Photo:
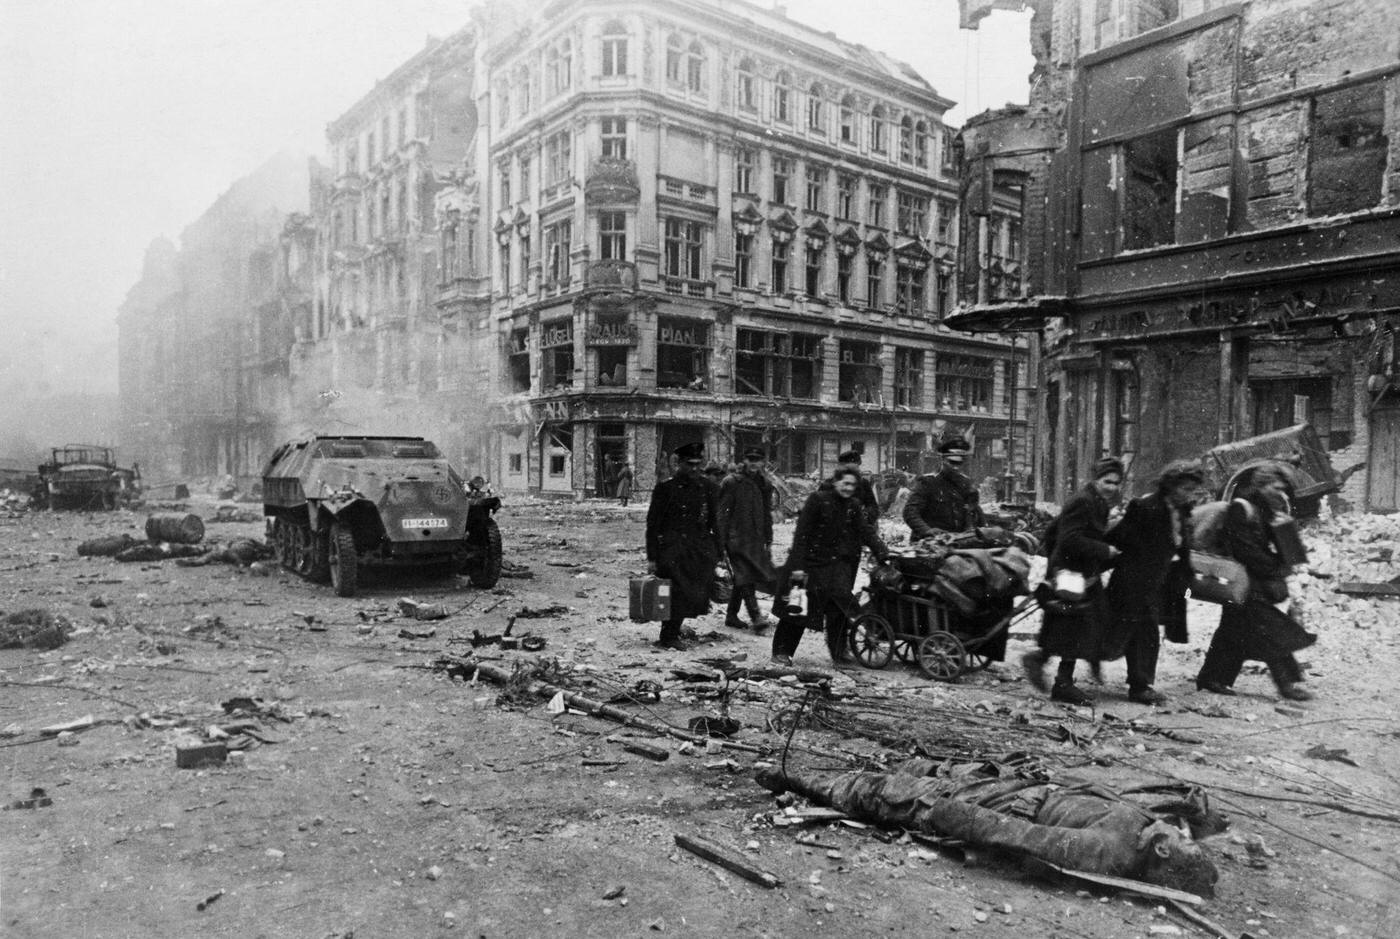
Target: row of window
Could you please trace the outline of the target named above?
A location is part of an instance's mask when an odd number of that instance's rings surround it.
[[[333,246],[361,243],[362,233],[366,241],[375,238],[387,238],[394,234],[408,231],[413,212],[407,178],[401,173],[396,180],[386,180],[363,194],[359,203],[343,203],[333,211],[331,222],[331,242]],[[364,216],[363,228],[361,223],[362,211]]]
[[[776,231],[769,242],[767,291],[780,295],[799,293],[814,299],[832,298],[843,304],[862,303],[876,309],[885,309],[888,269],[894,268],[895,280],[894,310],[914,316],[925,311],[929,284],[929,266],[925,258],[895,253],[891,264],[888,252],[872,249],[857,251],[854,245],[840,244],[835,252],[835,284],[826,283],[828,241],[808,237],[801,243],[799,258],[790,233]],[[661,270],[668,292],[704,296],[711,278],[706,252],[710,226],[690,219],[670,217],[662,219],[663,247]],[[542,278],[546,289],[567,287],[571,279],[572,219],[562,219],[543,226]],[[626,262],[628,233],[626,212],[598,213],[599,259]],[[734,286],[751,289],[759,287],[757,233],[735,229]],[[515,250],[499,253],[500,287],[508,293],[512,287],[512,270],[529,271],[535,260],[530,232],[518,231],[514,239]],[[934,310],[939,316],[949,312],[952,302],[952,270],[934,270]]]
[[[920,349],[894,348],[893,405],[919,409],[928,408],[950,412],[984,414],[992,412],[998,369],[1009,369],[1009,363],[988,357],[926,352]],[[735,332],[734,389],[735,395],[816,400],[820,396],[823,338],[815,334],[739,328]],[[657,388],[707,391],[711,378],[712,334],[710,324],[702,321],[663,317],[659,319],[655,350]],[[837,341],[837,398],[840,402],[883,404],[884,371],[879,343],[850,340]],[[573,321],[566,319],[542,324],[540,342],[541,387],[546,391],[572,389],[576,362]],[[511,332],[507,371],[514,393],[530,391],[529,330],[521,327]],[[627,386],[628,347],[603,345],[596,347],[597,386]],[[932,401],[924,400],[930,376],[926,363],[932,363]]]
[[[752,57],[741,58],[735,74],[735,105],[740,112],[758,116],[765,84],[769,95],[768,113],[774,123],[801,127],[824,138],[831,133],[830,122],[836,120],[835,137],[840,143],[854,147],[865,145],[870,151],[922,169],[930,167],[934,133],[938,134],[942,169],[954,170],[953,132],[929,119],[907,114],[897,117],[893,109],[877,103],[865,113],[851,92],[838,97],[817,81],[799,89],[788,69],[778,69],[771,79],[761,77]],[[666,85],[685,94],[708,95],[711,69],[710,51],[698,38],[672,33],[666,39],[664,74]],[[533,66],[522,63],[496,85],[497,124],[502,127],[532,111]],[[624,23],[616,19],[605,24],[600,39],[598,70],[602,78],[629,76],[629,31]],[[569,91],[573,80],[573,47],[566,37],[544,48],[544,95],[549,98]],[[798,98],[805,104],[799,123]]]
[[[365,169],[372,168],[410,140],[409,107],[406,103],[391,114],[381,116],[377,129],[372,123],[369,128],[346,142],[340,152],[342,163],[341,169],[344,174],[355,175],[360,173],[362,164]],[[427,115],[428,99],[424,93],[415,97],[416,117],[416,127],[428,127],[430,122]]]

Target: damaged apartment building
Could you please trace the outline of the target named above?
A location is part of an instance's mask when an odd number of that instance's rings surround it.
[[[734,0],[633,3],[576,1],[552,4],[544,16],[483,21],[476,153],[475,257],[489,266],[492,322],[500,342],[493,479],[508,489],[605,495],[618,462],[630,459],[643,490],[670,473],[669,453],[682,443],[701,442],[712,460],[729,461],[745,446],[762,446],[780,474],[828,473],[841,450],[861,450],[867,467],[919,470],[941,434],[966,434],[975,440],[975,475],[1002,475],[1008,414],[1024,372],[1024,355],[997,337],[966,336],[941,326],[956,292],[957,180],[945,111],[952,105],[903,63],[788,20],[782,12]],[[1009,202],[997,220],[1002,255],[1019,256],[1019,231]],[[460,252],[468,241],[456,230],[451,239]]]
[[[620,460],[629,459],[643,491],[671,472],[668,454],[682,443],[702,442],[713,460],[728,461],[749,444],[764,447],[780,474],[826,474],[844,449],[861,450],[868,469],[929,470],[938,439],[955,433],[972,439],[974,479],[1024,470],[1028,449],[1011,443],[1026,434],[1026,345],[950,330],[941,321],[958,300],[959,194],[954,134],[942,121],[951,104],[907,66],[743,0],[566,0],[542,9],[526,3],[482,5],[461,32],[430,42],[327,126],[329,166],[309,177],[309,213],[287,220],[276,257],[266,244],[241,246],[236,264],[262,286],[220,299],[240,309],[249,355],[216,357],[200,374],[220,376],[224,413],[257,414],[259,441],[313,432],[421,434],[433,438],[460,469],[510,491],[606,495]],[[975,230],[977,250],[990,266],[974,291],[984,299],[1021,296],[1019,201],[999,186]],[[248,472],[251,437],[236,458],[201,447],[200,472]],[[163,429],[168,446],[182,401],[171,400]]]
[[[1094,459],[1111,452],[1130,461],[1129,486],[1140,491],[1165,461],[1198,456],[1216,445],[1309,422],[1338,470],[1364,465],[1342,492],[1348,502],[1374,510],[1400,509],[1400,392],[1395,383],[1400,281],[1400,6],[1363,0],[1032,0],[962,0],[965,26],[998,7],[1029,6],[1035,67],[1030,105],[978,115],[965,130],[965,186],[1000,177],[1026,186],[1027,295],[1020,303],[977,302],[951,318],[959,328],[1000,333],[1023,331],[1044,350],[1036,485],[1054,502],[1084,482]]]

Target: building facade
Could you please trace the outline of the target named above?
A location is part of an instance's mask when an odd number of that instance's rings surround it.
[[[1218,444],[1309,421],[1339,471],[1365,463],[1343,493],[1349,501],[1375,509],[1396,510],[1400,398],[1394,386],[1395,326],[1400,294],[1400,7],[1357,0],[1257,0],[1229,3],[1188,0],[1043,0],[1033,4],[1032,36],[1037,66],[1029,109],[989,115],[981,123],[984,164],[993,168],[1026,160],[1026,127],[1037,124],[1032,146],[1052,153],[1029,169],[1046,195],[1027,210],[1036,259],[1026,303],[971,305],[954,322],[972,329],[1041,329],[1046,343],[1042,488],[1057,500],[1085,480],[1087,468],[1102,454],[1120,454],[1130,461],[1130,482],[1140,488],[1166,460],[1197,457]],[[967,0],[963,11],[974,16],[989,4]]]
[[[841,450],[862,449],[867,467],[919,470],[940,434],[969,434],[977,440],[976,472],[1002,474],[1007,414],[1025,370],[1004,340],[953,333],[939,322],[955,300],[958,184],[944,99],[906,66],[747,3],[718,0],[637,4],[580,0],[550,6],[547,17],[483,20],[477,110],[482,119],[475,155],[476,245],[488,265],[499,384],[494,479],[509,489],[606,494],[620,459],[630,459],[642,489],[670,473],[669,452],[694,440],[723,462],[748,445],[763,446],[783,474],[826,473]]]

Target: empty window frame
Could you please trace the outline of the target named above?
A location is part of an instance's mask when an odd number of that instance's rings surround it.
[[[868,196],[866,221],[869,226],[884,227],[886,216],[886,205],[888,197],[888,186],[883,184],[871,184],[867,186]]]
[[[901,258],[896,262],[896,307],[899,312],[909,315],[920,315],[923,311],[927,277],[927,266],[907,261]]]
[[[837,298],[841,303],[848,304],[852,301],[852,281],[854,265],[854,252],[837,251]]]
[[[837,175],[837,195],[836,214],[837,218],[849,220],[854,219],[853,211],[856,176],[849,174],[842,173]]]
[[[883,279],[884,257],[874,252],[866,252],[866,301],[868,306],[873,309],[880,309],[883,304]]]
[[[825,167],[808,165],[805,170],[806,186],[805,209],[810,212],[825,212],[824,187],[827,171]]]
[[[1389,143],[1385,128],[1385,94],[1383,81],[1373,81],[1317,96],[1313,99],[1308,167],[1308,211],[1311,216],[1328,216],[1373,208],[1381,202]]]
[[[757,102],[756,81],[752,59],[745,58],[740,61],[737,72],[736,95],[738,108],[748,111],[757,111]]]
[[[773,120],[784,123],[791,123],[791,96],[790,77],[786,71],[779,71],[775,77],[773,91]]]
[[[857,121],[854,97],[848,94],[842,97],[840,102],[839,125],[839,135],[841,143],[852,145],[857,144]]]
[[[735,231],[735,286],[742,287],[752,287],[755,235]]]
[[[925,235],[929,202],[928,197],[911,193],[899,192],[897,200],[897,228],[900,233],[921,238]]]
[[[545,185],[552,187],[566,181],[571,178],[572,135],[570,131],[559,131],[545,140],[545,168],[546,178]]]
[[[566,286],[570,280],[570,259],[572,227],[572,220],[564,219],[544,227],[545,275],[547,284],[551,286]]]
[[[508,371],[512,393],[529,392],[531,381],[530,369],[529,328],[519,328],[511,331],[509,338],[508,361]]]
[[[573,382],[574,364],[574,341],[572,320],[566,318],[541,324],[542,378],[542,386],[545,391],[571,388]]]
[[[1177,199],[1180,172],[1179,151],[1180,130],[1170,128],[1137,138],[1123,145],[1121,153],[1123,192],[1121,232],[1123,250],[1134,250],[1175,243]]]
[[[805,247],[805,273],[804,282],[805,292],[808,297],[817,298],[821,296],[821,285],[824,250],[824,243],[808,242]]]
[[[791,241],[774,238],[771,248],[771,291],[775,294],[783,294],[788,292],[789,286],[789,275],[788,271],[790,258]]]
[[[808,89],[807,102],[807,126],[809,131],[823,132],[825,128],[824,119],[823,91],[820,85],[815,83]]]
[[[790,158],[775,155],[772,159],[772,193],[771,198],[773,202],[788,204],[791,197],[791,179],[794,161]]]
[[[996,360],[982,357],[944,354],[938,356],[935,370],[934,389],[938,410],[965,413],[989,413],[992,405],[995,379]]]
[[[703,321],[664,317],[657,319],[657,385],[662,388],[687,388],[693,390],[705,390],[709,383],[710,341],[710,326]]]
[[[814,335],[799,333],[792,334],[740,328],[736,332],[736,394],[748,396],[787,397],[809,399],[815,398],[819,365],[820,338]]]
[[[894,405],[910,408],[920,408],[922,404],[924,372],[924,350],[902,348],[895,348]]]
[[[880,347],[878,343],[851,341],[841,341],[839,345],[838,398],[841,402],[876,403],[881,399],[882,372],[880,362]]]

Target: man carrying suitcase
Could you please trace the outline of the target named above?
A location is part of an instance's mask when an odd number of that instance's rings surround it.
[[[707,615],[720,548],[716,525],[717,487],[700,473],[704,458],[703,447],[697,443],[682,445],[674,451],[678,461],[676,473],[669,479],[657,484],[652,493],[646,521],[646,547],[648,571],[671,581],[671,618],[662,623],[658,646],[684,651],[688,646],[680,636],[684,618]]]

